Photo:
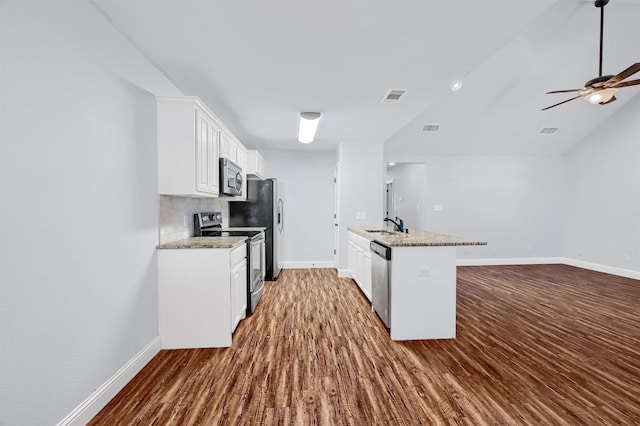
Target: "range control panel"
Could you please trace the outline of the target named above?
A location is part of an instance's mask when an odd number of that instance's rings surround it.
[[[194,220],[196,227],[201,229],[214,226],[218,226],[222,224],[222,212],[206,212],[204,213],[196,213],[194,216]]]

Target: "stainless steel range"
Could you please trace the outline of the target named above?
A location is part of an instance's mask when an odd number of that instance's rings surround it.
[[[222,216],[221,212],[205,212],[194,214],[194,224],[195,236],[247,236],[247,315],[253,313],[264,290],[265,266],[265,235],[264,231],[253,228],[232,228],[225,230],[222,229]]]

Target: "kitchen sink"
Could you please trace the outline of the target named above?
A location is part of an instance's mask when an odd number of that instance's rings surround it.
[[[365,230],[365,232],[373,233],[377,233],[383,235],[391,235],[394,233],[384,230]]]

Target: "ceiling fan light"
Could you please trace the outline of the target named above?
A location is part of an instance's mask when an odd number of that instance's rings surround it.
[[[591,93],[584,97],[586,101],[592,104],[600,104],[605,103],[611,100],[615,94],[617,90],[616,88],[603,88],[605,89],[598,90]]]

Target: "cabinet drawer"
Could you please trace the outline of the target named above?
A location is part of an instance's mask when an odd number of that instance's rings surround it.
[[[245,258],[247,254],[246,249],[246,243],[242,241],[241,245],[233,249],[232,250],[230,254],[230,264],[232,267],[241,261]]]

